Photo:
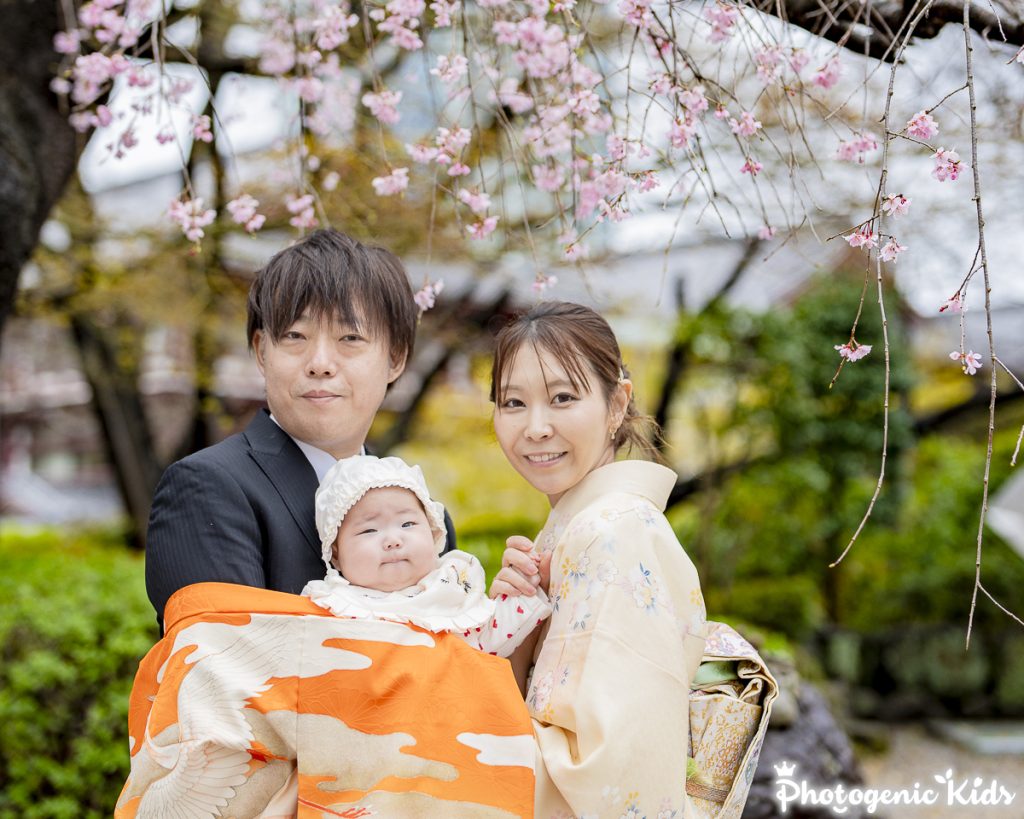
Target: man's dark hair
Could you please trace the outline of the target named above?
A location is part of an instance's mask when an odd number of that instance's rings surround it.
[[[386,334],[392,361],[409,360],[413,350],[418,313],[404,266],[394,254],[380,247],[367,246],[335,229],[320,229],[274,255],[256,275],[249,292],[247,307],[247,340],[252,350],[255,331],[264,331],[275,343],[307,311],[314,320],[335,317],[362,332]]]

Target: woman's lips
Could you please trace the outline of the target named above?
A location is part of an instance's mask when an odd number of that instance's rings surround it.
[[[554,465],[560,462],[567,453],[563,451],[554,453],[541,453],[527,454],[522,457],[532,466],[544,468]]]

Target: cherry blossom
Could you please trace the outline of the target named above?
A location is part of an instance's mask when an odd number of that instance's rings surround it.
[[[626,21],[640,29],[648,28],[653,20],[653,16],[650,8],[652,0],[621,0],[618,6],[618,10],[625,17]]]
[[[834,349],[839,353],[840,357],[852,363],[857,361],[868,355],[872,349],[872,345],[858,344],[854,339],[842,345],[834,345]]]
[[[877,234],[871,229],[870,225],[865,225],[852,233],[844,237],[851,247],[864,247],[869,250],[877,246]]]
[[[794,48],[789,59],[789,65],[794,73],[799,74],[807,65],[810,61],[810,55],[804,49]]]
[[[782,51],[780,47],[774,45],[759,49],[754,54],[754,60],[756,67],[756,74],[764,85],[771,85],[778,79],[782,64]]]
[[[203,142],[210,143],[213,141],[213,134],[211,130],[211,118],[207,115],[194,116],[192,120],[192,132],[194,138]]]
[[[330,192],[336,190],[340,181],[340,174],[335,171],[329,171],[323,178],[321,185],[325,191]]]
[[[762,123],[756,119],[752,113],[748,112],[742,112],[739,119],[730,118],[729,122],[731,130],[735,134],[746,137],[753,136],[756,132],[762,128]]]
[[[474,193],[464,188],[459,191],[458,197],[460,201],[469,206],[472,211],[478,215],[484,215],[490,206],[490,198],[488,194],[484,193]]]
[[[401,115],[396,108],[402,98],[402,92],[385,90],[377,93],[368,93],[364,94],[361,101],[370,110],[372,115],[382,123],[389,125],[397,123]]]
[[[966,353],[957,350],[953,350],[949,355],[950,359],[960,362],[963,372],[968,375],[973,375],[982,367],[982,358],[980,354],[970,351]]]
[[[468,60],[463,55],[455,55],[451,57],[444,55],[438,56],[435,68],[430,70],[430,74],[439,77],[445,84],[450,85],[458,81],[467,74],[468,68]]]
[[[961,164],[959,154],[954,150],[947,151],[940,147],[933,156],[935,164],[931,174],[939,181],[942,182],[948,179],[952,181],[956,181],[961,171]]]
[[[216,219],[216,210],[205,208],[203,199],[198,197],[193,199],[185,199],[177,198],[171,201],[168,210],[168,214],[172,221],[179,225],[187,239],[191,242],[199,242],[205,234],[203,228],[211,224]]]
[[[815,85],[824,89],[830,89],[838,82],[841,72],[841,65],[838,56],[834,56],[827,61],[825,65],[817,70],[812,78]]]
[[[300,229],[314,229],[318,224],[314,211],[312,194],[297,196],[290,194],[286,199],[286,208],[293,215],[289,220],[289,224]]]
[[[878,144],[876,137],[872,134],[859,132],[854,134],[851,140],[841,140],[835,156],[842,161],[856,162],[864,165],[866,154],[877,150]]]
[[[538,272],[532,286],[533,291],[539,295],[556,285],[558,281],[557,276],[552,275],[548,275]],[[568,256],[568,248],[566,252]]]
[[[760,240],[769,240],[773,238],[777,230],[773,226],[763,225],[758,231],[757,235]]]
[[[243,225],[247,232],[254,233],[262,227],[265,221],[265,216],[256,212],[260,202],[248,194],[243,194],[227,203],[226,208],[235,223]]]
[[[53,41],[54,49],[57,53],[64,54],[73,54],[78,52],[80,47],[80,33],[77,31],[61,32],[56,33]]]
[[[907,247],[898,243],[895,238],[890,237],[889,241],[881,248],[879,255],[881,260],[887,262],[895,262],[899,254],[905,251]]]
[[[967,311],[966,301],[961,298],[961,293],[957,292],[939,307],[939,313],[944,312],[948,309],[951,314],[961,314]]]
[[[890,194],[885,197],[882,203],[881,208],[882,212],[895,218],[899,217],[906,214],[912,200],[902,194]]]
[[[408,168],[402,167],[393,170],[389,175],[372,179],[371,183],[378,196],[390,196],[405,191],[408,187],[409,182],[408,177]]]
[[[349,31],[359,23],[359,17],[355,14],[350,13],[350,6],[346,1],[338,5],[326,5],[321,7],[319,16],[313,22],[316,47],[325,51],[332,51],[349,40]]]
[[[474,239],[482,239],[490,235],[496,228],[498,221],[498,216],[489,216],[482,220],[471,225],[467,226],[467,232],[470,237]]]
[[[927,141],[936,135],[939,129],[937,124],[931,115],[924,111],[920,111],[908,121],[906,128],[908,135],[918,139]]]
[[[763,169],[762,163],[752,158],[748,158],[740,170],[741,173],[749,173],[752,177],[756,177],[759,172]]]
[[[433,283],[427,281],[420,290],[414,294],[414,300],[421,312],[428,310],[434,307],[438,295],[442,292],[444,285],[443,280],[439,280]]]
[[[711,24],[711,34],[709,39],[713,43],[721,43],[731,38],[733,34],[733,29],[739,17],[739,9],[733,5],[721,2],[717,2],[716,4],[705,9],[704,14],[705,19]]]

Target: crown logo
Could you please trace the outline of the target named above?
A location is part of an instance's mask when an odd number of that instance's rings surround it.
[[[783,761],[779,764],[773,766],[778,778],[790,777],[795,773],[796,765],[787,761]]]

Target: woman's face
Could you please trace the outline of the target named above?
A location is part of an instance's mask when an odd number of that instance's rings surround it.
[[[610,432],[620,426],[632,387],[628,381],[621,383],[609,403],[601,391],[596,374],[586,365],[591,391],[577,390],[555,358],[542,350],[538,353],[528,345],[521,348],[505,376],[507,380],[494,411],[495,432],[504,454],[515,469],[533,486],[547,496],[552,506],[591,471],[614,460],[614,452]]]

